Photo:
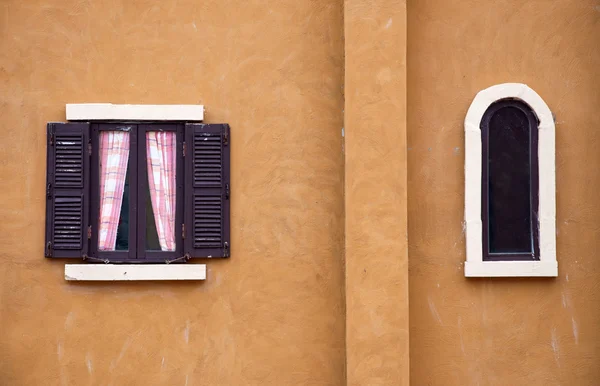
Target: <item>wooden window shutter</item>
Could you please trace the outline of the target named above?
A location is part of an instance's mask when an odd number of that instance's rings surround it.
[[[185,125],[185,140],[184,147],[185,159],[184,244],[184,253],[192,257],[204,257],[209,258],[230,257],[230,226],[229,222],[230,208],[230,141],[229,124],[206,124],[190,123]]]
[[[48,123],[47,128],[47,167],[45,256],[55,258],[80,258],[88,253],[89,193],[90,157],[90,123]]]

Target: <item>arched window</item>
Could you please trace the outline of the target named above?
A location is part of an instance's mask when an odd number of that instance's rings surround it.
[[[465,267],[465,276],[557,276],[555,229],[554,123],[550,109],[533,90],[522,84],[502,84],[481,91],[474,100],[468,112],[465,122],[465,216],[467,239],[467,260]]]
[[[482,144],[482,199],[483,261],[539,260],[538,197],[537,129],[538,125],[537,118],[529,106],[519,100],[501,100],[492,104],[486,111],[480,124]]]

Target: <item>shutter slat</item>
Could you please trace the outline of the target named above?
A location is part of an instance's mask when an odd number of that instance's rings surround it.
[[[194,248],[204,248],[218,246],[222,245],[222,201],[220,195],[210,196],[208,197],[199,195],[194,197],[194,205],[193,209],[194,219],[193,233],[194,241]],[[202,225],[200,227],[200,221],[203,221]],[[209,218],[213,221],[208,222]]]
[[[47,200],[46,223],[46,242],[45,249],[47,257],[67,257],[78,258],[87,253],[87,228],[89,213],[89,158],[86,147],[89,142],[90,128],[89,123],[49,123],[48,128],[47,157]]]
[[[222,135],[220,132],[215,133],[205,132],[198,130],[193,133],[193,179],[195,187],[210,186],[222,186],[222,160],[223,156]]]
[[[65,187],[78,187],[83,188],[84,138],[85,133],[81,132],[78,136],[64,132],[55,125],[55,143],[54,147],[55,153],[55,180],[56,188]]]
[[[190,157],[185,158],[185,203],[186,229],[185,250],[192,257],[229,257],[229,199],[227,195],[229,187],[229,126],[220,124],[186,124],[185,133],[186,143],[190,148]]]

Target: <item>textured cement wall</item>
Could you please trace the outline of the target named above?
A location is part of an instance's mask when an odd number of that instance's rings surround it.
[[[343,1],[145,1],[4,0],[0,2],[0,116],[3,125],[0,146],[0,326],[0,384],[5,385],[268,385],[340,385],[344,383],[343,162],[341,129],[343,120]],[[158,103],[203,103],[207,106],[206,122],[229,122],[232,132],[232,259],[209,262],[206,283],[68,284],[63,279],[63,261],[47,261],[43,256],[45,189],[45,122],[65,120],[64,105],[69,102]]]
[[[408,5],[408,199],[410,298],[410,384],[438,386],[577,385],[598,385],[600,381],[600,343],[598,332],[600,321],[600,236],[600,201],[599,197],[600,179],[598,144],[600,140],[600,49],[600,3],[590,0],[523,1],[411,0]],[[464,180],[463,123],[467,109],[478,90],[503,82],[525,83],[539,93],[556,116],[557,210],[557,254],[560,276],[555,279],[464,279],[465,248],[463,230]]]
[[[345,52],[346,56],[345,79],[345,196],[347,340],[347,385],[408,385],[409,367],[408,323],[408,288],[406,150],[406,6],[403,0],[345,0]]]

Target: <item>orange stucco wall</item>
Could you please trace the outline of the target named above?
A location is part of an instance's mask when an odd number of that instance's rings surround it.
[[[408,2],[408,198],[410,302],[410,352],[411,384],[439,386],[490,385],[600,385],[600,342],[598,333],[600,322],[600,239],[598,235],[600,212],[600,176],[598,146],[600,139],[600,49],[600,9],[597,1],[586,0],[528,1],[517,0],[503,1],[415,1]],[[465,250],[463,229],[464,181],[464,146],[463,121],[469,105],[479,90],[504,81],[526,83],[541,95],[556,116],[557,242],[559,277],[555,279],[464,279]]]
[[[7,0],[0,2],[0,182],[0,385],[166,384],[199,385],[501,385],[597,385],[600,378],[600,307],[599,169],[600,83],[600,8],[595,0],[518,1],[426,0],[231,1]],[[154,103],[203,103],[206,107],[206,123],[228,122],[232,131],[232,258],[208,263],[208,279],[203,283],[68,283],[63,280],[64,261],[43,259],[45,191],[45,122],[64,120],[64,104],[71,102]],[[463,272],[464,136],[462,124],[469,104],[480,89],[502,82],[524,82],[537,91],[556,114],[558,279],[465,279]]]
[[[343,159],[341,130],[343,123],[343,1],[128,1],[3,0],[0,5],[0,114],[2,137],[0,145],[0,339],[0,385],[85,385],[89,384],[140,385],[342,385],[345,378],[345,346],[343,248]],[[203,103],[206,107],[206,122],[228,122],[232,131],[232,259],[208,262],[208,279],[203,283],[69,284],[63,280],[63,262],[43,259],[45,188],[45,122],[65,120],[65,102],[160,103]]]

